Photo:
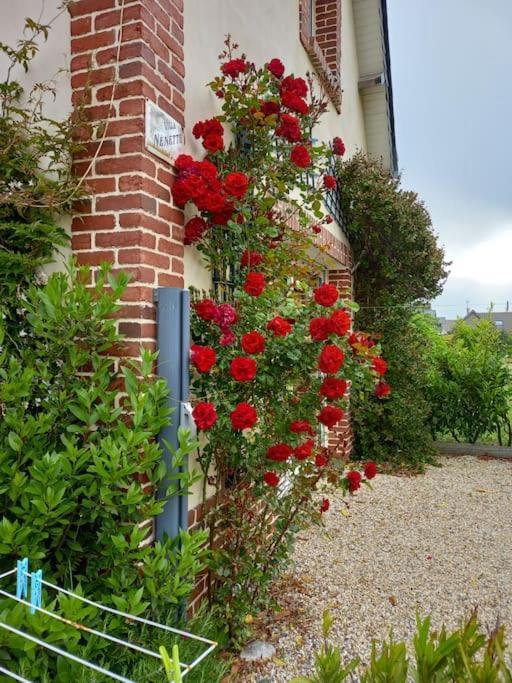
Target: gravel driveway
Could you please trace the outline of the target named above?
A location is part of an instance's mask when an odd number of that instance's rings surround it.
[[[392,627],[396,639],[410,638],[414,630],[416,609],[423,615],[431,615],[434,626],[454,626],[477,605],[482,624],[493,626],[498,618],[505,623],[512,636],[512,461],[479,460],[474,457],[441,458],[442,468],[430,467],[424,476],[412,477],[378,476],[372,492],[365,488],[350,499],[349,517],[342,516],[342,500],[331,498],[331,508],[325,516],[326,530],[312,528],[300,534],[288,573],[275,588],[283,611],[265,625],[262,630],[278,649],[273,662],[241,669],[238,680],[248,683],[260,681],[287,682],[295,675],[311,673],[312,653],[320,647],[321,612],[328,606],[335,618],[331,641],[342,648],[347,657],[359,656],[367,660],[372,638],[383,639]]]

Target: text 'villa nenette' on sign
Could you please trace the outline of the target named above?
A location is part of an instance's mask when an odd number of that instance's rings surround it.
[[[145,118],[145,146],[149,151],[163,159],[172,163],[178,155],[182,152],[184,141],[183,130],[180,124],[172,117],[152,102],[146,99]]]

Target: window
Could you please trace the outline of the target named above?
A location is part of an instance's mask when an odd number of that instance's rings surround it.
[[[339,113],[341,100],[340,71],[341,57],[341,0],[300,0],[300,39],[326,91]]]

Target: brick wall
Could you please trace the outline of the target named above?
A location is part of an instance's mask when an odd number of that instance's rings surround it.
[[[99,125],[75,160],[77,173],[85,175],[91,198],[77,205],[72,222],[72,247],[79,263],[96,266],[105,260],[132,275],[120,315],[120,330],[128,337],[123,354],[136,356],[140,347],[155,348],[156,331],[153,289],[158,286],[183,286],[183,212],[173,206],[170,191],[173,175],[171,165],[148,152],[144,147],[145,99],[149,99],[184,125],[184,107],[183,0],[75,0],[71,8],[71,81],[74,103],[83,103],[89,121]]]

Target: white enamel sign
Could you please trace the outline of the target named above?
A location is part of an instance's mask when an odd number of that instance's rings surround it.
[[[145,147],[154,154],[167,161],[172,163],[178,155],[182,153],[184,141],[183,130],[180,124],[172,117],[152,102],[146,99],[145,118]]]

